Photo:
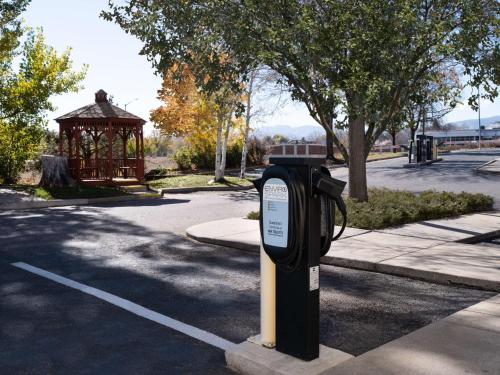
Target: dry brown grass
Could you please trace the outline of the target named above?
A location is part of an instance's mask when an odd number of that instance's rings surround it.
[[[165,169],[172,170],[177,168],[177,165],[175,161],[170,157],[145,157],[145,171],[146,173],[154,169]]]

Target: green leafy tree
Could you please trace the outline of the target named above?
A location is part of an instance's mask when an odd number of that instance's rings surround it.
[[[10,1],[0,0],[0,77],[2,84],[4,78],[8,76],[10,72],[10,67],[15,56],[13,52],[19,45],[19,39],[23,34],[23,30],[21,22],[19,18],[20,14],[25,10],[30,0],[18,0]]]
[[[206,26],[207,19],[204,11],[191,1],[155,1],[148,3],[138,1],[116,4],[110,1],[110,11],[101,13],[104,19],[118,23],[126,31],[134,35],[144,43],[141,53],[147,56],[159,74],[164,75],[169,72],[175,71],[175,67],[181,65],[189,68],[197,91],[212,102],[216,119],[214,130],[216,134],[215,163],[215,182],[224,180],[228,139],[233,123],[233,117],[240,117],[243,111],[242,98],[244,76],[238,61],[217,34],[209,32]],[[177,73],[169,76],[169,80],[183,82],[183,69],[176,69]],[[164,35],[159,35],[164,31],[168,33]]]
[[[17,123],[0,121],[0,179],[5,183],[12,183],[16,181],[19,172],[23,170],[26,161],[28,160],[39,151],[40,142],[44,134],[43,127],[38,123],[21,124]]]
[[[104,16],[118,22],[123,29],[139,37],[145,44],[143,52],[159,64],[165,57],[157,51],[168,51],[169,58],[191,52],[194,46],[199,54],[203,49],[194,41],[209,41],[232,60],[231,71],[243,76],[258,64],[267,65],[281,75],[280,80],[288,86],[293,99],[304,102],[311,116],[326,130],[327,139],[336,145],[349,165],[349,196],[362,201],[367,201],[366,162],[368,152],[379,135],[398,119],[415,86],[431,80],[430,71],[444,62],[453,62],[460,65],[471,78],[470,83],[476,86],[481,82],[486,96],[492,97],[497,95],[499,50],[499,9],[497,0],[394,0],[321,0],[317,1],[295,0],[272,1],[256,0],[217,0],[195,1],[173,0],[131,0],[125,7],[111,3],[111,11]],[[336,135],[333,128],[348,129],[348,145],[344,144]],[[201,66],[211,67],[211,62],[205,58],[200,61]]]
[[[360,1],[356,0],[338,1],[297,1],[267,2],[259,0],[210,2],[213,28],[240,55],[247,57],[254,56],[280,73],[291,89],[293,97],[305,103],[312,117],[323,126],[327,134],[338,147],[349,164],[350,196],[362,200],[367,200],[366,161],[370,148],[381,133],[401,118],[401,113],[415,86],[432,83],[432,71],[446,61],[461,65],[472,77],[473,82],[498,82],[494,61],[498,61],[498,2],[494,0],[392,1],[380,0]],[[342,144],[333,131],[333,127],[348,128],[348,145]],[[488,95],[496,96],[496,87],[487,84]],[[346,122],[337,120],[343,112],[347,117]]]
[[[51,96],[77,90],[81,87],[77,84],[85,77],[85,69],[79,72],[72,71],[72,62],[70,58],[70,48],[59,55],[55,49],[46,44],[42,31],[25,28],[23,36],[25,40],[23,44],[10,52],[12,58],[17,57],[21,60],[17,67],[12,66],[12,60],[8,66],[1,78],[0,93],[0,118],[3,120],[16,121],[30,117],[35,118],[41,118],[45,111],[51,111],[55,109],[50,101]]]
[[[44,134],[45,120],[45,112],[54,108],[50,100],[51,96],[78,90],[78,85],[85,75],[85,68],[79,72],[72,71],[72,63],[70,57],[70,48],[59,55],[54,48],[47,45],[41,30],[34,30],[23,26],[19,18],[29,2],[21,0],[0,1],[0,156],[0,177],[5,182],[14,182],[26,161],[34,156],[39,148]]]

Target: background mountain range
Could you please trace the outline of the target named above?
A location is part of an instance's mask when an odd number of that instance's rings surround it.
[[[296,127],[292,127],[287,125],[278,125],[274,126],[267,126],[258,128],[254,130],[254,134],[258,137],[281,135],[285,136],[290,139],[303,139],[301,138],[309,139],[324,135],[324,131],[322,127],[318,125],[308,125]],[[474,119],[470,119],[461,121],[451,122],[448,124],[452,124],[460,128],[467,129],[474,129],[478,127],[478,118]],[[487,127],[500,127],[500,116],[491,116],[493,117],[481,118],[481,125]]]
[[[470,129],[476,129],[478,126],[478,118],[474,119],[470,119],[456,122],[451,122],[449,123],[463,128]],[[500,116],[491,116],[493,117],[481,118],[481,125],[486,127],[487,128],[492,126],[496,127],[500,127]]]

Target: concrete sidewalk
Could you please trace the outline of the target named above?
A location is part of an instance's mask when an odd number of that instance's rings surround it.
[[[363,354],[358,357],[345,361],[328,372],[329,375],[382,375],[395,374],[417,375],[440,374],[452,375],[479,374],[500,374],[500,294],[492,298],[455,313],[443,319]]]
[[[426,221],[378,231],[370,231],[351,228],[347,228],[341,240],[334,242],[329,252],[321,259],[321,263],[379,272],[447,284],[456,284],[481,288],[500,292],[500,247],[466,243],[500,236],[500,212],[487,213],[467,215],[452,219]],[[188,228],[185,234],[196,240],[245,250],[258,252],[260,247],[259,221],[235,218],[205,223]]]
[[[500,374],[500,294],[489,299],[457,312],[447,317],[369,351],[357,357],[353,357],[332,348],[321,347],[321,350],[330,350],[329,355],[311,362],[305,362],[265,349],[259,349],[257,345],[246,342],[226,352],[226,357],[229,367],[247,373],[257,373],[256,368],[262,373],[271,374],[306,373],[300,366],[324,375],[423,375],[436,374],[443,375]],[[321,371],[322,366],[328,368]]]

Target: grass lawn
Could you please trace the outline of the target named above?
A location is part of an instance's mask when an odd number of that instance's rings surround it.
[[[226,176],[225,179],[226,181],[222,183],[208,183],[214,178],[213,175],[206,175],[188,174],[186,175],[174,176],[148,182],[151,187],[159,189],[164,188],[175,188],[198,187],[219,186],[234,187],[251,186],[252,184],[250,180],[244,179],[239,179],[238,177]]]
[[[369,192],[369,202],[361,202],[348,198],[346,200],[348,221],[346,226],[363,229],[379,229],[426,220],[438,219],[457,216],[464,214],[491,210],[494,202],[493,197],[482,194],[458,193],[427,191],[418,194],[406,191],[398,191],[386,189],[379,189],[371,188]],[[258,212],[252,212],[246,216],[250,219],[258,219]],[[341,216],[337,211],[336,224],[341,225]]]
[[[27,192],[36,197],[47,200],[58,199],[79,199],[98,198],[118,196],[128,195],[128,193],[118,189],[110,187],[102,187],[80,186],[57,188],[45,188],[34,185],[25,185],[17,184],[15,185],[7,185],[4,187],[14,190]]]

